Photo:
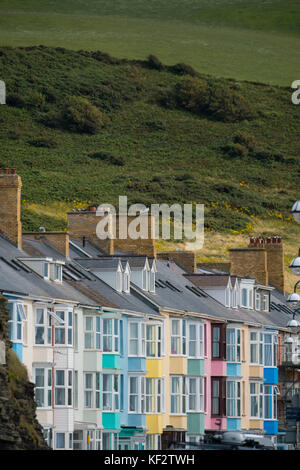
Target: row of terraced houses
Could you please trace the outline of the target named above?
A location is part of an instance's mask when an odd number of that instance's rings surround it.
[[[283,246],[281,238],[251,239],[248,247],[230,250],[230,264],[196,264],[195,253],[183,251],[156,253],[154,240],[98,240],[95,228],[99,220],[93,207],[68,213],[68,231],[61,232],[22,233],[20,212],[22,179],[13,171],[6,170],[0,177],[0,292],[6,299],[10,315],[9,328],[13,349],[27,368],[29,379],[34,383],[38,419],[43,427],[45,438],[52,448],[68,450],[75,449],[168,449],[171,442],[201,442],[205,435],[229,430],[267,435],[274,441],[285,428],[285,408],[298,386],[298,335],[286,326],[292,315],[284,296]],[[286,338],[291,336],[295,341],[286,345]]]

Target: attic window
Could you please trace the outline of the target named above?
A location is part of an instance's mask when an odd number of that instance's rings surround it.
[[[148,272],[145,268],[142,273],[142,289],[147,291],[148,289]]]
[[[54,280],[57,281],[62,282],[62,266],[58,264],[55,264],[54,267]]]
[[[44,279],[49,279],[49,263],[47,262],[45,262],[43,267],[43,271]]]

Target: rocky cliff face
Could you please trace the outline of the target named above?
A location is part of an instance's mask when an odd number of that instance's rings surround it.
[[[0,296],[0,450],[44,450],[49,449],[43,438],[42,429],[36,418],[36,405],[34,399],[34,385],[29,382],[26,369],[20,362],[17,356],[11,348],[12,345],[8,338],[7,331],[8,312],[5,305],[7,300]]]

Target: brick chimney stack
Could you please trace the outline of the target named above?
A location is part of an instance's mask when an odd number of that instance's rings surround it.
[[[242,277],[252,277],[258,282],[267,285],[269,284],[274,286],[284,293],[285,289],[284,266],[283,246],[282,238],[278,236],[272,236],[265,239],[261,237],[251,237],[249,245],[247,248],[239,248],[229,250],[231,265],[230,274]]]
[[[21,192],[22,184],[21,177],[17,175],[15,167],[11,169],[5,168],[3,174],[0,168],[0,232],[4,235],[21,249],[22,247],[22,236],[21,213]]]

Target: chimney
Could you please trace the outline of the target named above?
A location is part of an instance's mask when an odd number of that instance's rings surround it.
[[[229,250],[231,265],[230,274],[242,277],[250,277],[256,279],[257,282],[266,285],[270,284],[277,288],[284,293],[285,289],[284,266],[282,237],[272,236],[265,239],[261,237],[251,237],[249,245],[247,248],[239,248]]]
[[[36,240],[46,241],[60,252],[67,258],[69,257],[69,234],[63,231],[61,232],[23,232],[24,242],[24,251],[26,251],[25,246],[25,238],[29,239]]]
[[[154,223],[155,217],[149,214],[141,216],[144,218],[143,226],[146,227],[147,233],[147,238],[143,238],[133,239],[128,236],[124,239],[120,237],[119,229],[120,229],[122,218],[127,228],[136,217],[134,216],[129,216],[120,214],[116,215],[116,239],[111,239],[109,238],[102,240],[97,237],[96,230],[98,224],[104,216],[98,216],[96,211],[97,207],[95,206],[90,206],[85,210],[69,212],[68,215],[68,232],[71,238],[73,238],[83,243],[83,240],[92,242],[106,253],[110,255],[114,255],[114,248],[127,253],[133,253],[146,255],[152,257],[156,257],[156,252],[154,231],[155,227]],[[137,227],[136,231],[140,231],[139,227]]]
[[[19,249],[22,249],[22,236],[21,213],[21,192],[22,184],[21,177],[17,175],[15,167],[9,171],[9,168],[5,168],[4,173],[0,172],[0,232],[15,244],[16,244]]]
[[[171,260],[178,264],[180,266],[188,272],[192,273],[196,273],[197,269],[196,257],[196,253],[193,251],[174,251],[170,252],[161,252],[157,253],[157,259]]]

